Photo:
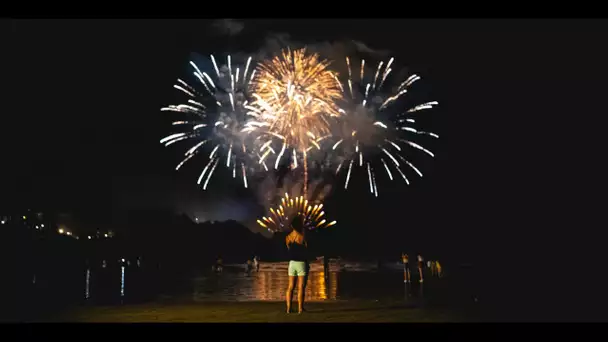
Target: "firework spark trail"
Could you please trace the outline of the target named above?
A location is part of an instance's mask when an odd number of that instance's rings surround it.
[[[343,141],[343,139],[340,139],[338,142],[333,145],[332,150],[335,150]]]
[[[365,61],[363,58],[361,62],[360,75],[360,80],[361,82],[364,78],[364,75]]]
[[[375,175],[372,171],[372,180],[374,189],[374,193],[375,197],[378,197],[378,192],[376,183],[375,179]]]
[[[297,154],[295,149],[293,149],[293,167],[295,170],[298,166],[297,161]]]
[[[384,159],[381,158],[381,160],[384,166],[391,181],[393,180],[393,178],[389,168]]]
[[[376,122],[372,125],[377,126],[379,126],[385,129],[386,129],[389,127],[383,123],[379,121]]]
[[[248,188],[247,178],[245,166],[244,164],[241,164],[243,176],[244,186],[246,188]]]
[[[335,174],[337,175],[339,172],[343,164],[343,162],[340,162],[336,170]]]
[[[257,156],[260,161],[260,162],[263,166],[266,172],[267,171],[268,171],[267,165],[266,164],[263,159],[265,158],[258,153]]]
[[[372,88],[375,90],[378,77],[378,76],[383,64],[383,62],[381,61],[378,66],[374,79],[373,86]]]
[[[243,76],[243,81],[245,81],[246,80],[247,72],[249,68],[250,63],[252,59],[252,57],[250,56],[247,61],[246,64]]]
[[[383,151],[381,152],[383,152],[392,159],[394,163],[398,166],[399,166],[399,163],[398,162],[392,154],[382,147],[379,148]]]
[[[439,104],[438,103],[437,101],[432,101],[434,102],[430,102],[419,105],[407,111],[409,113],[410,113],[426,109],[430,109],[434,108],[432,107]]]
[[[202,104],[191,99],[188,100],[189,103],[197,105],[201,107],[201,108],[205,108],[206,107]]]
[[[353,160],[351,160],[349,166],[347,175],[345,183],[345,189],[347,189],[350,178],[353,162]]]
[[[210,57],[211,59],[215,70],[218,78],[220,77],[220,74],[217,64],[213,55],[210,55]]]
[[[232,110],[236,110],[235,109],[234,99],[232,93],[230,93],[229,96],[232,109]]]
[[[184,136],[176,139],[174,139],[170,141],[165,144],[165,147],[169,146],[176,142],[184,140],[189,138],[192,136]]]
[[[195,72],[194,74],[199,80],[203,85],[209,94],[213,94],[213,92],[209,87],[203,78],[203,76],[202,75]]]
[[[187,124],[191,124],[191,122],[187,121],[175,121],[177,122],[173,122],[172,125],[178,125]]]
[[[395,148],[399,151],[401,151],[401,148],[395,143],[387,139],[385,139],[385,141],[392,145]]]
[[[280,160],[282,156],[285,151],[286,147],[286,143],[283,143],[281,150],[276,160],[275,165],[275,169],[278,169],[278,165]]]
[[[195,156],[195,153],[194,153],[187,156],[177,165],[175,169],[176,171],[180,169],[183,165],[185,163],[191,158]]]
[[[216,161],[215,162],[209,173],[208,177],[204,184],[203,189],[204,190],[206,190],[206,188],[211,177],[219,161],[219,158],[218,158],[214,160]]]
[[[409,185],[409,181],[401,169],[401,168],[398,167],[396,168],[406,183],[408,185]]]
[[[254,69],[251,74],[249,82],[250,83],[253,81],[255,73],[256,73],[256,70]]]
[[[210,154],[209,159],[213,159],[213,158],[215,154],[218,150],[220,145],[216,145],[215,147]]]
[[[265,160],[268,155],[269,155],[272,150],[271,149],[267,149],[262,156],[261,155],[260,157],[258,153],[259,159],[259,164],[265,163]]]
[[[232,150],[232,143],[230,143],[230,146],[228,151],[227,162],[226,166],[228,167],[230,166],[230,162]]]
[[[347,55],[346,59],[348,74],[348,78],[351,79],[352,79],[351,67],[349,58]]]
[[[217,89],[214,82],[213,81],[209,75],[205,72],[204,71],[203,75],[207,80],[210,84],[212,88]]]
[[[177,138],[182,137],[186,135],[186,133],[177,133],[168,136],[160,140],[160,143],[164,143],[170,140]]]
[[[186,152],[186,155],[192,154],[193,153],[200,147],[208,141],[209,140],[204,140],[195,145],[190,149]]]
[[[214,161],[213,159],[209,161],[203,170],[197,181],[197,183],[199,186],[201,182],[209,167]]]
[[[423,134],[428,135],[435,138],[439,138],[439,135],[435,134],[436,133],[422,131],[418,131],[415,133],[419,134]]]
[[[408,161],[404,159],[402,160],[407,163],[420,177],[423,177],[423,175],[413,164]]]
[[[188,90],[194,93],[195,91],[196,93],[195,89],[188,84],[184,81],[180,79],[177,79],[178,83],[182,84],[183,85],[187,88],[188,88]]]
[[[202,73],[196,64],[192,61],[189,62],[189,63],[195,70],[195,75],[198,74],[198,75],[202,75]]]
[[[179,90],[192,97],[196,96],[195,95],[184,88],[178,85],[174,85],[174,88]]]
[[[370,192],[373,193],[374,191],[373,192],[372,178],[370,165],[371,164],[367,163],[367,169],[369,178]]]
[[[426,153],[432,157],[434,157],[434,154],[423,147],[413,142],[407,140],[399,139],[401,141],[408,144],[409,145]]]

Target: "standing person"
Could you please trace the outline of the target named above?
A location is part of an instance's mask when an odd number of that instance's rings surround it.
[[[431,275],[434,276],[436,275],[436,261],[431,261],[430,263]]]
[[[424,260],[423,258],[419,253],[418,258],[418,268],[420,280],[419,280],[421,284],[424,280],[423,273],[424,264]]]
[[[308,255],[308,244],[305,236],[304,219],[301,215],[297,215],[291,222],[292,231],[286,236],[286,244],[289,256],[289,265],[288,269],[289,281],[286,297],[287,313],[291,313],[291,305],[294,288],[297,280],[298,290],[298,314],[302,313],[304,309],[303,307],[304,303],[306,277],[309,270]]]
[[[221,273],[223,270],[223,261],[221,257],[222,256],[218,256],[217,260],[216,261],[215,270],[216,272]]]
[[[440,263],[438,262],[440,261],[437,261],[435,262],[436,266],[436,273],[439,278],[443,277],[442,276],[442,268]]]
[[[259,262],[259,258],[256,254],[256,256],[254,256],[253,261],[256,272],[259,272],[259,268],[260,266]]]
[[[412,282],[411,281],[411,276],[409,266],[409,257],[407,254],[403,253],[402,254],[402,259],[404,270],[404,283]]]

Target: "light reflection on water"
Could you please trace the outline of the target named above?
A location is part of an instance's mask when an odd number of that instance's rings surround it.
[[[85,299],[88,299],[90,296],[90,277],[91,271],[88,267],[86,271],[85,282]]]
[[[110,298],[114,298],[128,301],[153,300],[157,298],[182,301],[284,301],[289,280],[287,272],[280,264],[267,265],[258,271],[246,272],[244,267],[226,267],[222,273],[203,271],[193,276],[182,277],[181,280],[166,274],[157,274],[144,271],[134,263],[130,267],[122,265],[115,268],[86,269],[83,273],[81,298],[91,302],[106,301]],[[377,299],[400,298],[421,297],[422,285],[404,286],[401,272],[349,271],[331,270],[326,274],[321,267],[313,268],[308,277],[305,290],[307,301],[326,301],[346,299]]]
[[[232,301],[284,301],[289,279],[286,272],[274,271],[267,271],[253,272],[249,275],[245,273],[233,273],[211,274],[198,277],[193,280],[193,301],[213,300]],[[330,272],[328,277],[322,272],[310,272],[305,291],[307,301],[315,301],[334,300],[338,298],[338,272]],[[297,293],[297,289],[293,290]]]

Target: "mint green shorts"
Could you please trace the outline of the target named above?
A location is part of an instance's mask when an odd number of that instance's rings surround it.
[[[289,262],[288,271],[288,275],[291,276],[305,276],[307,273],[308,266],[306,262],[302,261],[291,261]]]

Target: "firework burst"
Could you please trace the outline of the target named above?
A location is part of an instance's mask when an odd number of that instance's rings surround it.
[[[314,147],[320,150],[319,143],[329,135],[330,131],[329,117],[339,116],[341,111],[335,102],[342,98],[337,77],[337,73],[328,69],[329,61],[321,60],[318,54],[308,54],[305,48],[293,51],[286,49],[280,55],[258,65],[254,92],[250,115],[254,118],[246,124],[245,133],[257,132],[265,139],[260,148],[260,163],[271,153],[275,156],[275,170],[284,156],[291,156],[292,168],[297,168],[300,154],[305,177],[304,187],[306,188],[307,166],[307,156]]]
[[[269,208],[269,216],[264,216],[261,220],[257,220],[258,224],[272,232],[284,231],[289,229],[289,225],[295,216],[300,215],[304,216],[304,223],[306,228],[310,230],[329,227],[335,225],[336,221],[330,221],[324,217],[323,204],[319,201],[310,201],[301,196],[293,198],[286,193],[281,199],[280,204],[275,208]]]
[[[226,59],[226,63],[218,66],[215,57],[211,54],[210,59],[214,70],[202,71],[195,62],[190,61],[194,83],[198,85],[198,89],[179,78],[174,88],[179,90],[187,96],[187,103],[165,107],[160,110],[180,113],[184,118],[173,122],[174,127],[182,129],[182,133],[171,134],[159,141],[167,146],[182,140],[196,141],[185,153],[185,157],[176,167],[176,171],[196,155],[201,154],[207,161],[197,181],[205,191],[215,170],[218,165],[224,166],[232,172],[233,178],[241,177],[244,187],[248,187],[248,175],[256,169],[258,162],[251,163],[255,154],[252,147],[256,142],[253,136],[242,132],[246,121],[249,104],[249,93],[255,71],[251,56],[247,59],[244,65],[234,64],[229,54]],[[266,163],[258,163],[267,168]]]
[[[404,107],[402,99],[414,83],[421,78],[416,75],[412,75],[391,90],[387,89],[391,83],[393,57],[387,62],[380,62],[375,70],[366,70],[365,60],[361,60],[357,65],[353,65],[352,60],[346,57],[346,65],[348,72],[340,86],[345,100],[343,106],[345,113],[334,125],[331,149],[340,156],[335,174],[345,173],[344,188],[348,188],[353,167],[364,169],[371,194],[378,196],[378,189],[376,181],[376,174],[378,169],[384,170],[391,181],[397,174],[409,185],[405,169],[410,169],[422,178],[422,173],[408,158],[406,153],[416,150],[434,157],[434,154],[413,140],[421,136],[438,138],[437,134],[418,130],[415,126],[416,122],[415,114],[421,110],[430,109],[437,105],[436,101],[419,104],[411,108]]]

